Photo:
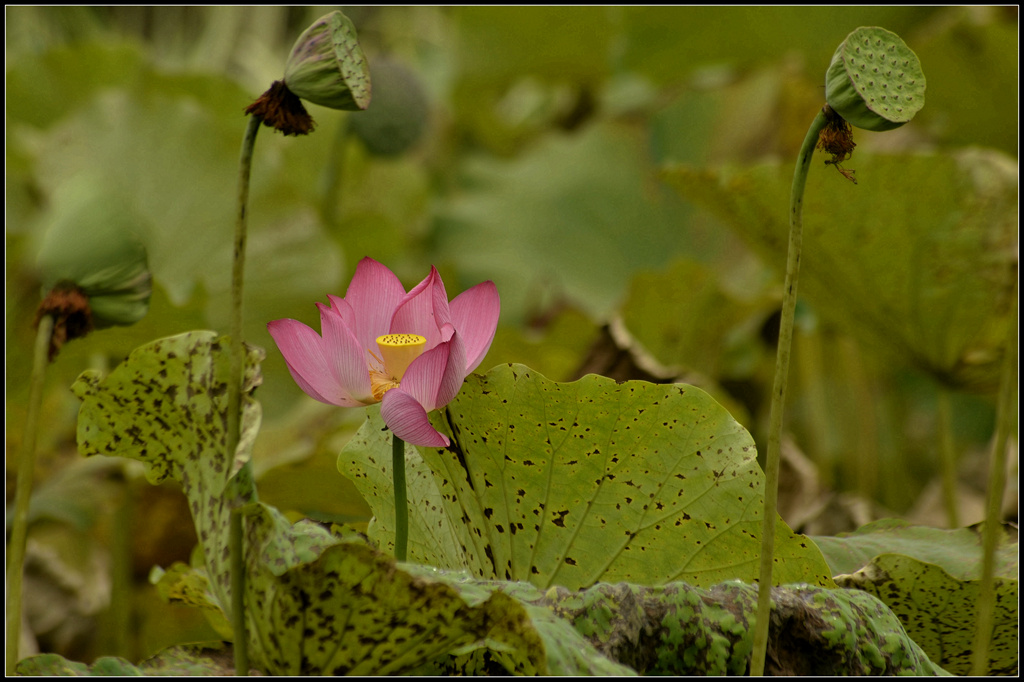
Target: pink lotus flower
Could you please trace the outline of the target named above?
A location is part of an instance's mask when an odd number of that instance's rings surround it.
[[[397,276],[380,263],[367,257],[359,262],[344,299],[329,295],[330,306],[316,303],[321,315],[322,336],[300,321],[285,319],[269,322],[268,330],[281,351],[293,378],[306,394],[322,402],[350,408],[380,402],[382,418],[397,437],[416,446],[447,447],[451,441],[431,426],[426,413],[450,403],[460,389],[465,378],[480,364],[494,339],[500,309],[499,297],[492,281],[477,284],[450,302],[436,268],[407,294]]]

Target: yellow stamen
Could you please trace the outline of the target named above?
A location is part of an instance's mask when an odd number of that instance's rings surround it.
[[[381,355],[382,370],[370,369],[371,390],[375,399],[380,400],[386,391],[399,386],[401,380],[410,364],[423,353],[426,341],[424,337],[412,334],[387,334],[376,339]]]

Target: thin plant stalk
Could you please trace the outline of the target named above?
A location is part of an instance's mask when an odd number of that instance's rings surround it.
[[[846,385],[852,398],[855,433],[849,436],[847,452],[851,453],[855,462],[857,491],[865,499],[874,499],[878,483],[879,439],[875,408],[875,393],[872,383],[873,375],[866,366],[858,344],[850,336],[838,339],[841,362],[846,372]]]
[[[261,120],[258,116],[250,115],[244,136],[240,154],[238,186],[238,209],[234,240],[231,296],[232,300],[230,327],[230,372],[228,386],[227,452],[229,462],[234,461],[240,434],[241,412],[241,394],[244,364],[243,325],[243,291],[245,256],[247,233],[247,208],[253,151]],[[234,659],[236,676],[247,676],[249,670],[248,647],[244,601],[245,584],[244,563],[244,526],[238,509],[231,512],[229,528],[230,565],[232,592],[231,622],[234,634]],[[244,467],[251,467],[247,461]]]
[[[131,658],[133,628],[131,626],[132,598],[132,539],[133,521],[137,512],[135,490],[135,479],[126,473],[120,503],[115,511],[112,526],[111,559],[111,591],[109,612],[110,632],[110,649],[114,655],[126,658]]]
[[[951,528],[959,527],[959,520],[956,493],[956,460],[955,443],[952,424],[952,410],[949,390],[940,386],[937,401],[937,428],[939,440],[940,460],[943,500],[946,511],[947,525]]]
[[[765,486],[760,565],[758,607],[756,618],[750,672],[750,676],[762,676],[764,671],[771,606],[771,592],[775,534],[778,500],[778,487],[782,422],[792,343],[798,279],[802,244],[802,218],[803,198],[807,176],[819,136],[826,123],[824,108],[812,122],[801,147],[792,183],[790,210],[790,229],[775,373],[772,392],[765,472],[766,479]]]
[[[347,153],[349,133],[349,121],[347,116],[342,116],[330,148],[329,159],[325,169],[323,183],[323,195],[321,212],[325,224],[332,228],[337,226],[339,204],[344,176],[344,169]]]
[[[230,511],[229,538],[232,625],[235,634],[234,651],[234,659],[236,676],[248,676],[249,667],[247,641],[247,634],[245,626],[245,585],[246,581],[244,555],[243,515],[240,508],[235,508]]]
[[[811,444],[809,451],[813,464],[817,467],[822,485],[827,488],[834,487],[835,471],[835,454],[836,448],[833,444],[835,429],[823,378],[825,374],[825,361],[823,355],[823,332],[818,328],[803,330],[798,336],[797,370],[802,394],[807,396],[806,403],[809,418],[807,436]]]
[[[8,584],[7,607],[6,672],[7,676],[13,676],[18,662],[21,627],[22,623],[23,573],[27,539],[28,517],[33,481],[36,441],[46,367],[49,361],[49,350],[55,322],[52,315],[44,315],[39,321],[33,355],[33,365],[30,377],[29,400],[22,446],[19,457],[15,499],[7,566]]]
[[[1017,410],[1015,395],[1018,365],[1018,340],[1017,321],[1019,312],[1016,303],[1006,350],[997,408],[997,423],[991,460],[986,505],[986,518],[982,533],[982,573],[972,661],[971,675],[982,676],[989,674],[989,653],[994,623],[995,594],[994,583],[995,552],[1002,533],[1001,513],[1006,477],[1007,445]]]
[[[408,516],[405,469],[405,442],[392,433],[393,447],[393,475],[395,506],[395,556],[397,561],[406,561],[407,557],[408,529]]]

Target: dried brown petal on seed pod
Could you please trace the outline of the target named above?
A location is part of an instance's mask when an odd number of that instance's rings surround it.
[[[290,91],[283,81],[275,81],[267,91],[262,94],[259,98],[246,108],[245,113],[255,115],[267,126],[280,131],[286,136],[293,135],[297,136],[308,134],[313,131],[316,124],[303,105],[300,98]]]
[[[297,40],[286,65],[284,82],[288,89],[300,98],[319,105],[335,109],[354,111],[366,109],[371,99],[370,75],[366,59],[358,42],[355,27],[349,18],[339,11],[335,11],[314,22]]]
[[[924,105],[926,81],[916,54],[896,34],[879,27],[860,27],[849,34],[836,50],[826,75],[826,100],[829,106],[853,126],[876,132],[894,129],[908,122]]]

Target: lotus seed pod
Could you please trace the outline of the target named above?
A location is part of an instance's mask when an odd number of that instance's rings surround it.
[[[74,183],[59,204],[61,208],[46,231],[37,261],[43,281],[43,293],[46,297],[51,291],[75,289],[86,297],[92,315],[91,326],[95,328],[134,324],[147,314],[152,287],[146,249],[136,234],[137,224],[123,206],[93,192],[82,183]],[[48,314],[44,302],[40,314]]]
[[[371,96],[370,79],[367,62],[358,42],[354,25],[341,11],[335,11],[319,19],[300,36],[294,46],[285,68],[284,82],[288,89],[300,98],[319,105],[335,109],[355,111],[365,109],[369,104]]]
[[[374,94],[372,103],[365,111],[353,113],[350,119],[351,132],[362,140],[371,154],[388,157],[402,154],[418,142],[426,128],[429,110],[427,96],[416,74],[404,65],[389,59],[375,60],[371,67]]]
[[[910,121],[924,105],[926,81],[917,56],[896,34],[878,27],[860,27],[848,35],[835,52],[826,75],[826,101],[830,107],[852,125],[876,132],[894,129]]]

